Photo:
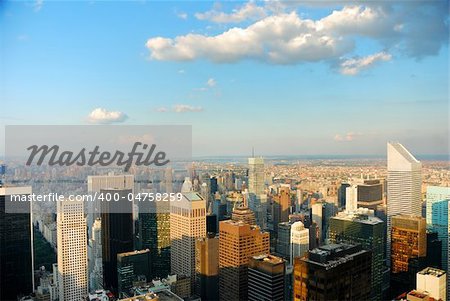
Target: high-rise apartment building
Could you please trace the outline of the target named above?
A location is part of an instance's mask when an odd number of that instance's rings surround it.
[[[134,250],[133,212],[133,203],[129,201],[128,196],[132,193],[132,189],[101,189],[100,191],[105,198],[109,197],[113,200],[119,201],[101,201],[101,227],[103,274],[104,288],[113,290],[116,293],[118,289],[117,266],[117,255],[120,253],[129,252]]]
[[[391,218],[396,215],[403,214],[421,216],[421,182],[422,184],[421,173],[422,165],[404,146],[399,143],[387,143],[387,170],[388,172],[387,181],[387,260],[389,265],[391,258],[390,254],[391,250]]]
[[[88,290],[88,271],[87,248],[87,227],[84,212],[84,201],[78,201],[62,200],[57,202],[57,248],[59,300],[64,301],[81,300],[87,296]]]
[[[445,271],[438,269],[428,267],[417,273],[417,290],[427,292],[432,299],[446,301],[446,289],[447,275]]]
[[[268,254],[270,247],[269,238],[269,233],[261,231],[258,226],[250,225],[241,221],[238,222],[230,220],[220,222],[219,229],[220,234],[219,239],[219,292],[221,300],[248,300],[248,262],[250,257],[263,254]]]
[[[360,208],[352,213],[346,212],[340,212],[337,216],[330,218],[329,241],[331,243],[359,244],[365,249],[372,252],[371,271],[371,300],[383,300],[383,279],[385,242],[385,223],[380,219],[373,216],[373,210],[371,214],[367,209]]]
[[[249,168],[248,175],[248,189],[249,197],[248,206],[255,214],[257,225],[262,229],[266,229],[267,207],[267,197],[265,193],[265,187],[264,164],[264,159],[260,157],[252,157],[248,159],[248,164]]]
[[[171,269],[173,274],[183,275],[191,278],[191,288],[194,288],[195,270],[195,241],[199,238],[206,237],[206,202],[200,194],[195,192],[186,192],[180,201],[170,203],[170,228],[171,250]]]
[[[361,246],[356,246],[344,244],[329,244],[309,251],[308,256],[301,258],[296,256],[294,264],[294,301],[319,300],[369,300],[371,287],[371,252],[363,249]]]
[[[31,194],[32,190],[30,186],[21,187],[11,186],[0,186],[0,263],[1,267],[0,280],[1,284],[0,293],[0,300],[16,300],[18,295],[27,295],[33,291],[33,254],[31,217],[30,212],[30,202],[21,202],[20,206],[24,206],[17,211],[22,213],[15,213],[7,212],[8,204],[11,200],[11,195],[25,196]]]
[[[285,288],[285,274],[286,268],[284,259],[273,255],[265,254],[261,255],[250,257],[248,268],[248,301],[255,301],[266,300],[277,301],[282,301],[286,300],[284,292]]]
[[[426,237],[426,226],[425,219],[419,216],[403,215],[397,215],[392,217],[391,241],[391,271],[393,274],[408,271],[409,260],[413,258],[425,257],[426,255],[427,242]]]
[[[441,259],[442,261],[441,266],[444,270],[448,271],[448,241],[449,243],[448,234],[448,206],[450,199],[450,187],[428,186],[426,194],[426,215],[427,229],[437,233],[438,237],[442,242],[442,252]]]
[[[195,244],[196,276],[195,274],[196,288],[196,293],[204,300],[218,300],[219,296],[219,238],[212,234],[208,234],[206,237],[197,239]]]
[[[295,257],[301,257],[305,255],[309,250],[309,229],[305,228],[302,222],[299,221],[292,224],[291,228],[290,251],[290,264],[293,265]]]

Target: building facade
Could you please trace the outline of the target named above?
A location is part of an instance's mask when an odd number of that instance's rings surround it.
[[[285,288],[285,274],[286,268],[284,259],[273,255],[265,254],[262,255],[250,257],[248,271],[248,301],[255,301],[266,300],[277,301],[282,301],[286,300],[284,292]]]

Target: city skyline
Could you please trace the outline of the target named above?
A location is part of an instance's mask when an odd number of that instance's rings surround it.
[[[384,155],[386,141],[402,141],[414,154],[448,154],[448,3],[444,1],[354,5],[336,2],[317,5],[282,2],[227,2],[219,4],[199,2],[191,6],[189,2],[96,2],[66,3],[38,1],[33,2],[4,2],[0,7],[0,29],[5,45],[0,49],[3,104],[0,119],[0,139],[4,139],[4,125],[13,124],[191,124],[193,131],[193,155],[197,156],[248,155],[253,145],[260,155]],[[84,15],[82,19],[69,18],[74,13]],[[133,22],[125,22],[127,14],[133,14]],[[39,110],[26,110],[38,105]]]

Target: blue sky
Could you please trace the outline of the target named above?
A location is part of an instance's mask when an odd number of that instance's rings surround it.
[[[193,128],[193,155],[236,155],[249,154],[253,145],[261,155],[288,154],[383,154],[388,140],[401,141],[415,154],[448,154],[449,141],[448,70],[448,2],[435,1],[430,4],[404,1],[392,4],[363,6],[326,2],[314,6],[296,2],[156,2],[150,1],[128,2],[39,2],[3,2],[0,6],[0,83],[0,140],[4,138],[4,126],[10,124],[191,124]]]

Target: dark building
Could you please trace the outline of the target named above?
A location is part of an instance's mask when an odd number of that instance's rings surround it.
[[[322,226],[321,241],[325,241],[326,237],[327,238],[330,226],[330,218],[335,216],[337,214],[338,210],[338,209],[335,204],[331,203],[325,202],[322,207],[322,216],[323,214],[322,221]]]
[[[276,301],[285,301],[285,296],[284,292],[285,288],[285,263],[284,259],[271,255],[265,255],[253,256],[249,261],[248,272],[248,300],[251,301],[269,300]]]
[[[151,258],[151,270],[152,274],[150,280],[157,277],[160,278],[166,277],[171,272],[171,263],[170,258],[171,254],[170,239],[170,221],[169,202],[146,202],[149,204],[140,204],[139,212],[140,238],[140,245],[141,249],[149,249]]]
[[[148,250],[134,251],[123,253],[119,253],[117,256],[117,264],[118,286],[118,293],[124,293],[130,295],[130,290],[133,286],[133,281],[139,279],[142,281],[144,276],[147,281],[151,281],[150,250],[146,249]]]
[[[0,289],[0,300],[17,300],[17,295],[29,295],[33,290],[32,279],[33,275],[32,256],[32,231],[29,211],[30,207],[30,202],[21,202],[18,205],[14,204],[15,208],[19,212],[25,213],[9,213],[7,209],[13,205],[5,203],[11,201],[11,195],[27,195],[31,194],[31,187],[0,187],[0,261],[1,269],[0,280],[1,284]]]
[[[218,277],[219,269],[219,238],[212,233],[208,233],[207,237],[196,240],[195,247],[196,274],[195,275],[196,293],[200,296],[202,300],[219,300],[219,275]]]
[[[315,222],[312,222],[309,227],[309,249],[311,250],[319,246],[318,230],[317,225]]]
[[[210,180],[210,192],[213,196],[218,190],[218,185],[217,178],[215,177],[211,177]]]
[[[226,218],[227,212],[227,204],[222,204],[220,199],[214,199],[212,203],[212,213],[217,216],[216,217],[217,221],[217,225],[219,225],[219,222],[228,219]]]
[[[290,243],[291,229],[292,223],[288,222],[283,222],[285,223],[280,223],[278,226],[278,233],[276,249],[276,253],[280,256],[287,260],[291,259],[290,258]]]
[[[345,207],[346,199],[346,188],[352,186],[348,183],[342,183],[338,189],[338,205],[340,208],[344,208]]]
[[[104,288],[117,292],[118,288],[117,267],[117,255],[121,253],[133,251],[133,220],[132,213],[133,211],[132,202],[128,201],[128,195],[132,193],[132,189],[103,189],[99,191],[105,198],[117,199],[120,201],[101,201],[101,226],[103,273]]]
[[[217,216],[214,214],[210,214],[206,216],[206,229],[207,233],[214,233],[214,234],[218,233],[218,229]]]
[[[294,264],[294,301],[305,300],[369,300],[371,288],[371,252],[363,249],[360,245],[336,244],[330,244],[311,250],[306,257],[296,257]]]
[[[383,184],[378,180],[365,180],[363,184],[357,185],[357,199],[358,207],[362,207],[372,209],[376,209],[377,206],[383,204]]]

